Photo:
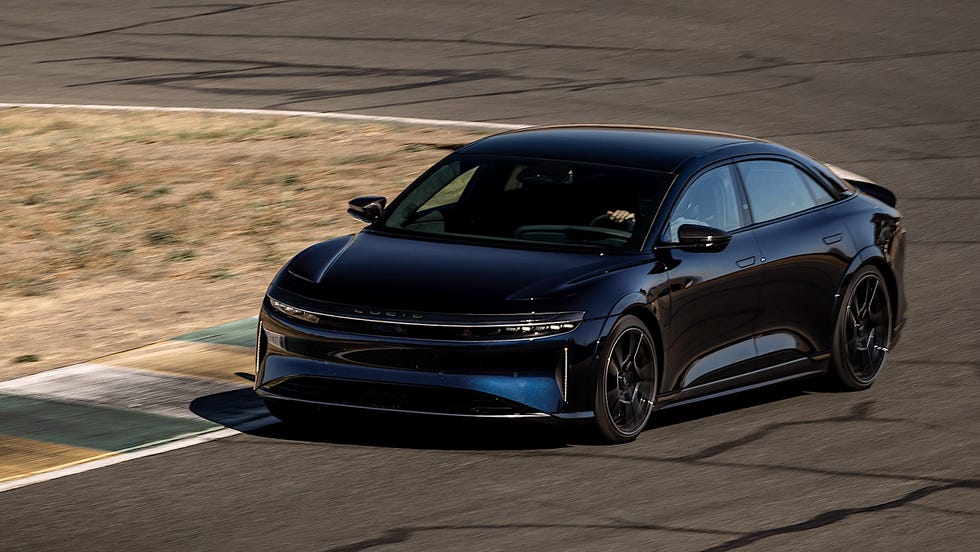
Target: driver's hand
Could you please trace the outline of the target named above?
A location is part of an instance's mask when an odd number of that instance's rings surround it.
[[[616,223],[622,223],[626,221],[635,221],[635,214],[625,210],[616,210],[614,211],[607,211],[607,215],[609,216],[610,220]]]

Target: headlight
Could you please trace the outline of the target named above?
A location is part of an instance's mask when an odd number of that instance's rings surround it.
[[[313,313],[284,303],[273,298],[269,297],[270,304],[274,309],[283,314],[292,318],[316,324],[320,322],[320,317]]]
[[[531,325],[509,326],[503,327],[501,332],[499,333],[500,337],[534,337],[554,335],[567,332],[576,328],[578,323],[565,322],[563,323],[537,324]],[[501,328],[494,328],[494,330],[501,330]]]

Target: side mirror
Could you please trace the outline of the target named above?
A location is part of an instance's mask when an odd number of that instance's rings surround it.
[[[732,236],[729,232],[715,228],[706,226],[689,224],[682,224],[678,230],[678,243],[669,245],[683,250],[696,252],[700,251],[707,252],[715,252],[724,250],[731,241]]]
[[[368,223],[372,223],[380,217],[386,205],[386,198],[381,196],[360,196],[349,201],[348,206],[347,213],[355,219]]]

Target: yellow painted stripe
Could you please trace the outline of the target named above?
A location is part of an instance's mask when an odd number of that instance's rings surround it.
[[[92,361],[96,363],[125,368],[133,368],[186,376],[206,378],[243,384],[247,384],[248,380],[236,375],[236,371],[250,374],[254,374],[254,351],[242,347],[186,341],[166,341],[111,355]]]
[[[0,435],[0,482],[29,476],[90,461],[109,456],[115,453],[94,449],[51,443],[24,438]]]

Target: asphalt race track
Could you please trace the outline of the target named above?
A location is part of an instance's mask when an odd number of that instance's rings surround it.
[[[3,0],[0,10],[0,102],[272,108],[515,123],[614,122],[709,128],[772,138],[875,179],[893,189],[907,218],[909,325],[878,382],[868,393],[834,393],[813,382],[665,412],[634,444],[602,447],[548,427],[370,417],[347,420],[333,429],[304,433],[274,425],[242,435],[0,493],[0,550],[84,549],[199,550],[968,550],[980,540],[980,284],[980,176],[980,4],[973,2],[551,2],[412,2],[287,0],[248,4]]]

